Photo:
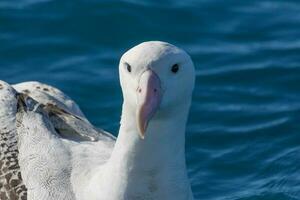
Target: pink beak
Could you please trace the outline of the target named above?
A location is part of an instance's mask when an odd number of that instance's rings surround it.
[[[159,77],[158,77],[154,71],[150,70],[147,70],[141,74],[139,82],[139,85],[137,89],[138,104],[137,115],[137,125],[139,132],[141,138],[144,139],[145,133],[149,122],[154,115],[158,109],[161,101],[162,95],[161,85]]]

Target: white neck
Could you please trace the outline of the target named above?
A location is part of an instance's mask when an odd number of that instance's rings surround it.
[[[145,199],[155,199],[159,200],[178,199],[186,200],[193,199],[189,183],[186,172],[185,155],[185,127],[188,113],[189,105],[185,105],[185,107],[180,109],[180,113],[175,111],[167,113],[173,117],[163,116],[159,113],[156,114],[149,124],[144,140],[140,139],[137,128],[136,123],[135,113],[129,110],[124,102],[122,113],[121,125],[118,138],[113,151],[111,157],[105,167],[102,179],[106,179],[108,187],[103,188],[111,198],[106,200],[144,199],[143,197],[150,197]]]

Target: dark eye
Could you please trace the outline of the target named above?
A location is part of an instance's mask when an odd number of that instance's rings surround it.
[[[127,63],[125,63],[126,68],[128,72],[131,72],[131,66]]]
[[[171,70],[173,73],[177,73],[179,69],[179,68],[178,64],[174,64],[171,69]]]

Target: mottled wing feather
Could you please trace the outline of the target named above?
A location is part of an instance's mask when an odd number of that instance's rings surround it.
[[[93,141],[115,139],[115,137],[104,130],[95,128],[85,117],[77,104],[69,97],[61,91],[51,86],[38,82],[24,82],[12,86],[19,92],[26,94],[40,104],[44,105],[44,107],[49,115],[52,123],[56,130],[62,137],[73,140],[80,141]]]
[[[29,81],[31,82],[24,82],[17,84],[13,85],[13,86],[17,92],[27,94],[38,102],[45,105],[50,104],[55,105],[62,109],[66,110],[68,112],[78,116],[85,120],[86,120],[85,116],[84,115],[77,104],[69,97],[61,91],[60,90],[49,85],[34,81]]]
[[[60,135],[65,138],[77,141],[96,141],[103,140],[101,141],[110,140],[115,140],[115,137],[109,133],[101,129],[98,129],[92,125],[93,124],[87,122],[80,117],[67,112],[64,110],[56,106],[48,104],[44,106],[44,110],[49,114],[50,120],[57,131],[59,135]]]
[[[17,102],[16,95],[16,91],[8,84],[0,80],[0,200],[23,200],[27,199],[27,190],[23,182],[18,160],[18,142],[15,123],[16,117]]]

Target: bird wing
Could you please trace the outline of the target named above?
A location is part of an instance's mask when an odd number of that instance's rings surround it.
[[[20,93],[23,93],[30,97],[35,101],[42,105],[47,111],[49,115],[50,119],[54,126],[56,131],[63,137],[69,139],[77,141],[94,141],[115,139],[115,137],[109,133],[101,129],[94,127],[86,118],[82,112],[77,104],[68,96],[58,89],[48,85],[38,82],[24,82],[12,86]]]
[[[0,81],[0,199],[3,200],[11,200],[9,199],[23,200],[27,199],[27,189],[23,182],[19,164],[18,159],[19,153],[17,143],[18,142],[15,123],[16,119],[17,106],[16,91],[8,84],[6,82]]]
[[[95,164],[103,163],[109,157],[116,138],[109,133],[94,127],[84,116],[75,102],[56,88],[37,82],[26,82],[12,86],[0,80],[0,145],[1,149],[0,154],[0,199],[74,199],[74,195],[70,183],[70,178],[72,171],[70,168],[75,166],[74,170],[77,174],[81,174],[82,169],[86,170],[86,163]]]
[[[42,104],[52,104],[57,106],[73,114],[81,117],[85,119],[84,115],[77,104],[68,96],[58,89],[49,85],[34,81],[30,81],[28,82],[24,82],[17,84],[13,85],[13,86],[17,92],[26,94]]]

